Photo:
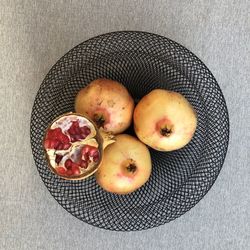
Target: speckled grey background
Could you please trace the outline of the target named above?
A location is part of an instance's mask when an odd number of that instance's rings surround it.
[[[0,134],[0,250],[23,249],[27,250],[44,249],[103,249],[107,250],[116,249],[156,250],[163,249],[189,250],[250,249],[250,122],[250,0],[181,0],[146,0],[74,1],[46,1],[20,0],[14,1],[0,0],[0,96],[1,127]],[[39,176],[32,158],[29,139],[29,124],[32,105],[39,86],[45,75],[54,63],[66,52],[77,44],[95,35],[115,30],[144,30],[166,36],[184,45],[200,57],[213,73],[222,88],[229,109],[231,130],[229,151],[223,168],[215,184],[207,195],[192,210],[173,222],[147,231],[126,233],[120,233],[102,230],[83,223],[72,216],[59,206],[44,186]]]

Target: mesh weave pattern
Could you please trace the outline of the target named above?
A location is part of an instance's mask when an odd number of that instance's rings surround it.
[[[222,167],[227,150],[229,134],[229,121],[226,105],[221,91],[214,77],[204,64],[193,54],[188,50],[172,40],[150,33],[126,31],[110,33],[95,37],[82,43],[71,50],[54,65],[42,83],[35,100],[31,118],[31,142],[33,154],[38,171],[47,188],[58,202],[69,212],[81,220],[95,226],[107,229],[123,231],[140,230],[158,226],[175,219],[193,207],[208,191],[216,179]],[[121,196],[105,192],[97,185],[94,176],[82,181],[68,181],[61,179],[50,172],[45,159],[42,146],[42,140],[46,128],[53,119],[65,112],[74,111],[74,99],[79,89],[85,86],[91,81],[101,77],[113,79],[124,84],[132,95],[134,99],[138,100],[152,89],[163,88],[176,91],[182,94],[189,100],[196,110],[198,118],[198,126],[194,137],[188,145],[180,150],[168,153],[151,150],[153,165],[153,171],[149,181],[141,188],[132,194]]]

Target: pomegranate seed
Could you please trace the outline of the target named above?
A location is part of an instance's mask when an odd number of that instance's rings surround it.
[[[76,134],[78,135],[72,135],[71,138],[71,142],[80,141],[78,140],[84,139],[86,138],[82,135],[80,134]]]
[[[100,152],[96,151],[93,156],[93,160],[94,162],[98,162],[99,160],[99,153]]]
[[[65,175],[66,171],[67,170],[63,167],[57,167],[56,169],[57,173],[61,175]]]
[[[47,133],[47,137],[53,139],[51,138],[55,138],[56,134],[59,133],[61,129],[59,128],[55,128],[57,129],[49,129]]]
[[[56,154],[55,162],[58,164],[59,164],[63,157],[64,156],[60,155]]]
[[[80,174],[80,170],[78,165],[74,166],[76,165],[72,166],[72,169],[73,175],[79,175]]]
[[[79,140],[83,139],[82,135],[78,134],[73,137],[77,140]]]
[[[76,136],[72,136],[71,138],[71,142],[76,142],[78,140],[74,137]]]
[[[83,155],[83,159],[88,163],[90,163],[91,162],[88,154],[84,154],[86,155]]]
[[[61,142],[67,144],[65,143],[69,143],[69,139],[67,135],[66,137],[66,135],[62,133],[63,134],[59,134],[57,137]]]
[[[68,176],[72,176],[73,175],[73,171],[70,169],[69,168],[66,172],[67,177]]]
[[[84,139],[88,136],[86,134],[81,134],[82,139]]]
[[[91,132],[90,128],[86,126],[85,127],[85,134],[89,135]]]
[[[76,133],[75,128],[71,126],[68,130],[68,133],[71,135],[75,135]]]
[[[58,149],[58,148],[61,143],[57,140],[53,139],[53,141],[52,139],[50,143],[52,144],[50,144],[51,148]]]
[[[69,137],[65,135],[63,142],[64,144],[68,144],[70,141]]]
[[[75,130],[77,134],[81,134],[82,133],[80,128],[78,127],[76,127]]]
[[[97,152],[97,148],[93,147],[91,147],[89,151],[89,156],[93,157],[96,153]]]
[[[58,135],[62,134],[61,128],[55,128],[57,129],[52,129],[48,130],[47,135],[47,139],[56,140],[58,136]]]
[[[77,121],[72,121],[72,127],[76,128],[79,127],[79,122]]]
[[[79,167],[79,165],[77,163],[73,162],[72,163],[72,168],[75,167]]]
[[[49,129],[47,133],[47,138],[53,138],[54,137],[53,134],[54,136],[54,131],[51,129]]]
[[[58,150],[63,150],[64,146],[65,145],[61,143],[55,148]]]
[[[66,144],[65,143],[63,149],[66,150],[70,148],[71,144],[69,143]]]
[[[48,139],[47,138],[44,142],[44,146],[46,149],[50,148],[50,140]]]
[[[96,148],[89,145],[85,145],[82,149],[82,155],[87,162],[91,162],[89,158],[90,155],[92,157],[96,151],[97,150]]]
[[[56,128],[52,130],[52,137],[54,137],[54,138],[60,135],[61,133],[62,135],[62,131],[61,128]]]
[[[81,167],[86,169],[88,167],[88,163],[84,160],[81,160],[80,165]]]
[[[50,142],[50,147],[55,149],[59,146],[60,142],[58,140],[54,139],[53,138]]]
[[[73,163],[71,159],[67,159],[64,164],[67,169],[71,168],[72,164]]]
[[[96,164],[99,160],[99,156],[95,157],[93,157],[93,160]]]
[[[89,127],[85,126],[84,126],[80,128],[82,134],[86,135],[86,136],[90,134],[91,131]]]
[[[85,155],[89,152],[90,146],[86,145],[82,148],[82,155]]]
[[[99,155],[99,151],[97,149],[93,156],[94,157],[100,156]]]
[[[81,133],[85,134],[85,127],[87,126],[82,126],[84,127],[80,127],[80,129]]]

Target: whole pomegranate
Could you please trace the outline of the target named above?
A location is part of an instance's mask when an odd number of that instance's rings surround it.
[[[126,88],[119,82],[108,79],[96,79],[87,86],[79,91],[76,97],[75,102],[75,111],[78,113],[83,114],[88,116],[96,123],[98,127],[102,127],[105,131],[110,132],[117,134],[122,132],[130,126],[132,119],[134,107],[134,102],[132,98]]]
[[[141,141],[153,148],[160,151],[170,151],[179,149],[185,146],[192,138],[196,129],[197,123],[196,113],[191,105],[184,96],[176,92],[159,89],[155,89],[141,99],[134,111],[134,127],[136,134]]]
[[[98,184],[104,189],[109,192],[120,194],[127,194],[132,192],[139,188],[146,183],[150,176],[151,172],[151,159],[150,154],[148,148],[144,144],[134,137],[126,134],[121,134],[116,136],[116,141],[112,144],[111,144],[104,150],[103,159],[95,175]]]

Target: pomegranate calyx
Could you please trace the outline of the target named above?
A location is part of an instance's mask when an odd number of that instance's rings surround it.
[[[126,170],[130,173],[132,174],[136,172],[137,168],[135,161],[133,159],[129,159],[128,163],[126,167]]]
[[[103,140],[103,149],[104,149],[109,145],[115,142],[116,141],[115,137],[112,133],[108,132],[107,132],[102,128],[100,128],[99,131],[101,136]]]
[[[166,136],[167,137],[171,135],[172,131],[172,130],[166,127],[162,128],[160,130],[161,135]]]
[[[101,127],[103,128],[105,123],[105,119],[103,115],[99,114],[94,114],[94,117],[93,118],[98,128],[102,128]]]

